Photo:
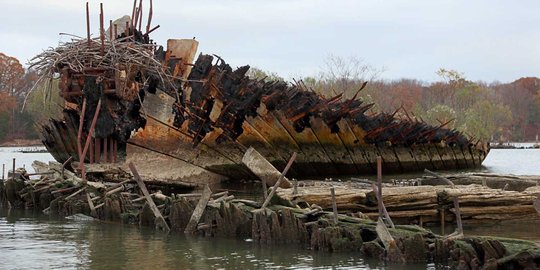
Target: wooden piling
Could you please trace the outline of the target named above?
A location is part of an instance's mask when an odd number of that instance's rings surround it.
[[[2,179],[5,179],[5,164],[2,164]]]
[[[335,190],[333,186],[330,189],[332,201],[333,214],[334,212],[333,218],[334,224],[337,224],[338,222],[338,218],[337,205],[336,201]]]
[[[457,231],[459,234],[463,234],[463,229],[461,216],[458,197],[454,197],[453,199],[454,207],[454,212],[456,217],[457,225]]]
[[[16,164],[16,158],[13,158],[13,162],[12,173],[12,180],[15,180],[15,176]]]

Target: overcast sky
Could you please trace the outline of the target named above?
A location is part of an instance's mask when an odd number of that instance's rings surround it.
[[[290,78],[317,74],[330,54],[343,57],[355,56],[374,66],[385,70],[380,77],[387,79],[414,78],[426,81],[437,80],[436,70],[440,68],[456,69],[472,80],[509,82],[524,76],[540,76],[540,0],[507,1],[489,0],[476,1],[466,0],[391,1],[359,0],[276,0],[268,1],[246,0],[187,1],[175,0],[154,0],[154,12],[153,25],[162,25],[151,37],[160,44],[165,44],[168,38],[196,38],[200,43],[199,52],[218,54],[234,67],[249,64]],[[68,37],[58,35],[62,32],[85,36],[85,0],[0,0],[2,12],[0,16],[0,52],[19,58],[23,63],[49,46],[56,46],[59,41],[69,41]],[[106,22],[131,13],[133,1],[129,0],[104,1]],[[92,32],[96,33],[99,25],[99,1],[90,1]],[[143,0],[143,11],[147,12],[149,1]]]

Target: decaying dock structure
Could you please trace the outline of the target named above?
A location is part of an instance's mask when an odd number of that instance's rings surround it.
[[[57,161],[62,163],[71,158],[79,162],[82,173],[100,164],[137,162],[141,173],[146,178],[171,183],[193,182],[208,183],[226,179],[255,178],[242,162],[245,150],[252,146],[277,168],[282,170],[293,152],[299,154],[288,175],[300,178],[319,176],[376,173],[375,158],[381,155],[386,172],[410,172],[414,171],[471,168],[480,166],[489,151],[488,145],[469,139],[458,131],[439,126],[432,126],[418,120],[386,113],[368,113],[371,106],[356,97],[347,100],[342,95],[326,98],[310,90],[301,82],[293,83],[253,79],[246,76],[249,66],[233,69],[218,56],[202,54],[195,58],[199,41],[192,39],[169,39],[166,48],[153,43],[149,35],[160,26],[152,26],[152,8],[150,4],[146,27],[142,27],[143,13],[135,4],[131,16],[109,23],[109,29],[105,31],[104,13],[101,7],[99,37],[90,37],[90,17],[87,5],[87,38],[78,38],[43,52],[32,60],[32,67],[41,73],[43,79],[59,78],[60,95],[65,99],[64,118],[52,120],[42,127],[43,143]]]

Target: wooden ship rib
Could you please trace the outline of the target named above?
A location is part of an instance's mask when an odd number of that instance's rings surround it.
[[[154,44],[148,35],[158,27],[151,28],[151,5],[146,28],[142,28],[142,11],[134,7],[132,16],[110,23],[109,29],[105,31],[102,10],[100,16],[100,38],[91,38],[88,24],[88,37],[74,40],[44,52],[32,60],[32,67],[40,72],[45,80],[60,76],[59,91],[65,102],[64,118],[52,119],[42,127],[43,144],[57,161],[64,162],[71,158],[80,162],[80,169],[84,171],[98,164],[124,164],[134,160],[144,178],[171,183],[192,182],[201,183],[232,179],[253,178],[252,173],[240,162],[247,147],[253,147],[278,169],[282,169],[293,152],[297,152],[297,159],[290,171],[292,177],[302,178],[344,175],[370,174],[376,172],[375,159],[381,155],[385,171],[397,173],[430,170],[463,169],[479,167],[490,150],[486,144],[472,140],[455,130],[429,125],[421,121],[385,113],[369,114],[371,106],[355,96],[347,100],[341,95],[328,99],[306,88],[303,84],[248,78],[249,65],[233,69],[219,57],[201,54],[195,59],[198,43],[195,39],[168,40],[166,48]]]

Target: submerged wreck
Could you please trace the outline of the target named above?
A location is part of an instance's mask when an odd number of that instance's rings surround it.
[[[151,25],[151,7],[145,30],[142,26],[142,11],[134,8],[131,16],[109,23],[109,29],[105,31],[102,10],[100,16],[100,36],[92,39],[88,22],[88,38],[78,38],[43,52],[32,60],[32,68],[40,72],[43,79],[59,78],[59,90],[66,103],[63,119],[52,119],[41,128],[43,143],[58,162],[77,161],[82,172],[107,164],[121,165],[136,161],[140,172],[145,178],[173,184],[190,182],[199,184],[216,182],[226,179],[251,179],[256,178],[242,162],[243,153],[250,147],[254,148],[279,170],[283,169],[292,153],[299,154],[288,175],[299,178],[376,173],[376,156],[381,156],[386,173],[473,168],[480,166],[489,151],[489,146],[469,138],[457,131],[438,126],[432,126],[415,119],[396,117],[396,113],[367,113],[373,104],[367,104],[356,97],[345,99],[342,95],[326,98],[310,90],[301,82],[293,84],[287,82],[252,79],[246,76],[249,66],[232,69],[221,57],[201,54],[195,59],[198,43],[195,39],[169,39],[166,48],[155,44],[148,35],[157,28]]]

